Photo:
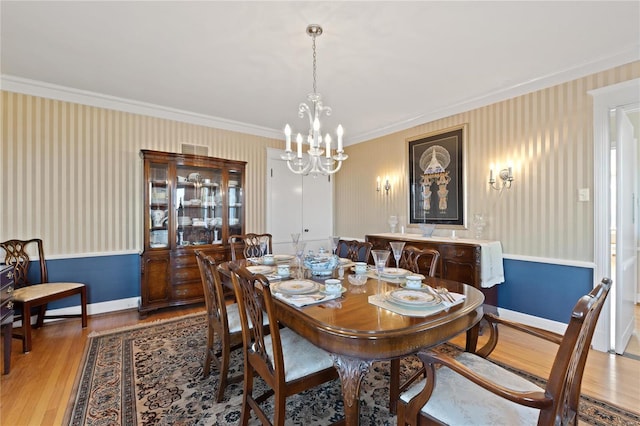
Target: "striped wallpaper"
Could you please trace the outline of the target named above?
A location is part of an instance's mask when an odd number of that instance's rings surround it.
[[[466,123],[468,139],[468,215],[483,211],[489,220],[484,236],[502,241],[505,254],[584,261],[591,261],[593,256],[593,202],[577,202],[578,188],[593,188],[592,102],[588,90],[640,77],[640,61],[559,85],[345,148],[350,157],[336,176],[335,203],[335,234],[362,238],[366,233],[387,231],[387,217],[392,214],[407,217],[408,204],[407,179],[407,139]],[[45,241],[47,255],[60,257],[140,251],[142,247],[142,166],[138,150],[147,149],[179,152],[183,143],[209,146],[209,155],[248,162],[246,180],[246,230],[261,231],[265,229],[266,147],[282,148],[282,141],[175,121],[3,91],[2,96],[2,143],[0,149],[0,186],[2,190],[2,214],[0,218],[0,239],[42,237]],[[503,166],[513,161],[515,178],[513,189],[500,192],[488,189],[489,165]],[[376,176],[388,176],[392,186],[389,196],[375,190]],[[458,231],[459,236],[471,236],[470,231]]]
[[[246,225],[248,230],[263,231],[265,226],[264,211],[265,205],[266,147],[281,147],[281,141],[213,128],[3,91],[2,96],[2,133],[0,186],[2,190],[2,214],[0,220],[0,239],[40,237],[45,241],[45,253],[53,257],[138,251],[142,250],[142,161],[139,155],[140,149],[180,152],[182,142],[208,146],[210,156],[247,161],[246,186]]]
[[[484,213],[488,221],[483,238],[501,240],[505,254],[589,262],[593,260],[593,142],[592,99],[587,92],[593,89],[640,77],[640,61],[556,86],[425,124],[347,148],[350,157],[336,177],[336,206],[335,221],[337,234],[361,237],[368,233],[388,231],[388,215],[397,215],[406,221],[408,216],[408,140],[424,134],[436,133],[451,127],[467,124],[468,196],[468,218],[475,213]],[[513,162],[515,179],[512,189],[500,192],[489,188],[488,182],[490,165],[505,167],[509,162]],[[376,178],[389,175],[392,186],[389,195],[375,190]],[[579,188],[590,188],[591,202],[578,202]],[[472,237],[473,231],[456,231],[456,235]],[[437,230],[437,234],[450,235],[450,230]]]

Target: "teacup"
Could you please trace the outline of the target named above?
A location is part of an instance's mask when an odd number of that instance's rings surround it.
[[[266,265],[271,265],[275,264],[275,259],[273,255],[274,254],[265,254],[263,258],[263,263]]]
[[[277,274],[281,277],[289,277],[290,273],[290,265],[288,264],[279,264],[277,267]]]
[[[418,274],[414,274],[412,275],[408,275],[406,278],[406,286],[407,288],[418,289],[422,287],[422,281],[425,277],[422,275]]]
[[[365,274],[367,270],[367,263],[365,262],[355,262],[355,270],[356,274]]]
[[[340,280],[336,279],[328,279],[324,281],[325,285],[325,292],[330,293],[340,293],[342,289],[342,284]]]

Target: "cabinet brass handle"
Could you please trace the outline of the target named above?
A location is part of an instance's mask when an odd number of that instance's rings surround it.
[[[14,273],[13,272],[9,272],[7,275],[7,276],[9,279],[13,279],[14,275]]]
[[[7,304],[7,308],[9,309],[13,309],[14,303],[11,301],[10,300]]]

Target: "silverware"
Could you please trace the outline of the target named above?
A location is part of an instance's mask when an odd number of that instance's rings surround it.
[[[436,290],[438,293],[448,301],[452,303],[455,303],[455,299],[453,297],[449,292],[447,288],[442,287],[438,287]]]

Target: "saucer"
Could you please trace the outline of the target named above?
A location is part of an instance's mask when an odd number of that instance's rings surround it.
[[[400,284],[400,287],[410,290],[425,290],[429,287],[427,284],[423,283],[421,283],[421,286],[416,288],[417,287],[408,287],[406,283],[406,282]]]
[[[324,285],[320,285],[320,293],[328,295],[338,295],[338,292],[329,292],[325,291],[325,287]],[[345,293],[347,290],[343,285],[341,288],[340,294]]]

